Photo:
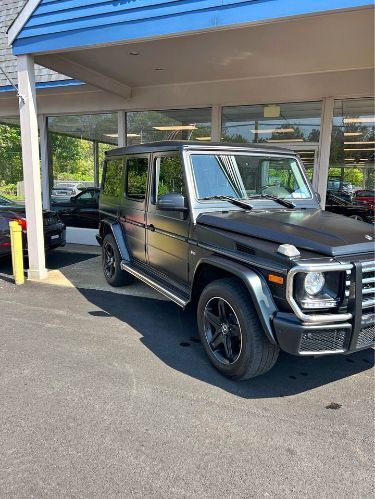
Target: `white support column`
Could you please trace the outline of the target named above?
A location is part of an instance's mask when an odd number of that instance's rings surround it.
[[[44,209],[49,210],[50,208],[50,168],[49,161],[48,140],[47,117],[40,115],[38,118],[40,145],[41,167],[42,191],[42,203]]]
[[[21,135],[23,170],[25,194],[25,204],[27,223],[27,232],[29,263],[28,278],[32,280],[39,280],[44,279],[47,275],[45,263],[44,237],[43,226],[40,173],[37,112],[34,66],[34,61],[32,57],[28,55],[22,55],[17,57],[18,65],[18,80],[19,92],[22,97],[19,101],[20,113]]]
[[[127,119],[126,112],[124,111],[118,111],[118,146],[121,147],[125,147],[127,144]]]
[[[314,174],[314,187],[321,197],[321,205],[324,210],[325,207],[326,196],[327,188],[328,176],[331,142],[332,128],[334,104],[334,97],[328,97],[323,100],[320,140],[318,170]]]
[[[221,140],[222,116],[222,107],[220,106],[213,106],[212,109],[212,116],[211,118],[212,122],[211,127],[212,125],[211,140],[219,143]]]

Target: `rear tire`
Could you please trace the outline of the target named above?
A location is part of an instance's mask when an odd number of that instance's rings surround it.
[[[267,338],[260,323],[257,313],[248,292],[236,278],[225,278],[213,282],[207,285],[199,299],[197,310],[198,329],[202,343],[211,362],[221,373],[228,377],[236,379],[249,379],[265,373],[273,367],[277,360],[279,352],[279,347],[271,343]]]
[[[102,264],[103,272],[107,282],[113,287],[118,287],[131,284],[134,281],[133,276],[121,269],[121,257],[115,240],[112,234],[108,234],[103,238],[102,251]]]

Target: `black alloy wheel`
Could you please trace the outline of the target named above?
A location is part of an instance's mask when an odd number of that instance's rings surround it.
[[[112,279],[115,273],[115,260],[114,249],[111,244],[107,241],[104,241],[103,248],[103,268],[105,276],[108,279]]]
[[[213,366],[224,375],[236,379],[248,379],[263,374],[272,368],[278,358],[279,346],[269,341],[261,324],[250,294],[245,285],[241,280],[234,277],[229,277],[213,281],[205,286],[199,298],[197,309],[198,330],[202,344]]]
[[[115,240],[112,234],[107,234],[104,238],[102,246],[102,264],[104,276],[109,284],[114,287],[118,287],[132,283],[134,279],[130,274],[121,269],[121,257]]]
[[[239,358],[242,348],[242,333],[238,318],[234,310],[226,300],[220,297],[213,297],[206,304],[204,312],[204,329],[208,345],[216,359],[225,365],[232,364]]]

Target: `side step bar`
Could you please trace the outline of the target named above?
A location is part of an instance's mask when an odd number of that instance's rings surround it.
[[[178,305],[184,309],[190,300],[186,297],[183,297],[179,292],[170,290],[163,286],[159,283],[152,277],[143,273],[127,262],[123,260],[120,265],[122,270],[128,272],[148,285],[165,296]]]

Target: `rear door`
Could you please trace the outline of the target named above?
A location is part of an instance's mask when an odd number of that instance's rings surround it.
[[[153,175],[150,199],[147,214],[147,252],[148,262],[152,267],[170,278],[183,284],[188,283],[188,239],[190,223],[190,218],[189,214],[178,212],[157,210],[157,200],[160,195],[176,192],[186,196],[186,186],[182,159],[178,151],[168,153],[161,153],[153,155]]]
[[[145,247],[146,241],[145,231],[146,221],[146,217],[145,213],[149,163],[149,154],[138,154],[136,155],[130,155],[125,157],[124,195],[121,203],[120,214],[120,220],[126,235],[126,240],[132,259],[142,263],[146,262],[146,251]]]

